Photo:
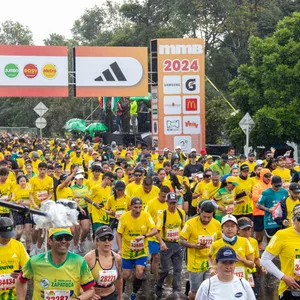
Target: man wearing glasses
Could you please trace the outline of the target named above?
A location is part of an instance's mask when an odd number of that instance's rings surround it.
[[[300,299],[300,205],[298,204],[293,208],[292,216],[293,226],[283,230],[279,230],[272,238],[265,251],[262,256],[261,265],[270,273],[280,280],[278,290],[278,294],[281,300],[294,299]],[[280,271],[272,261],[277,256],[279,256],[281,268]]]
[[[124,281],[131,277],[134,266],[135,268],[135,278],[133,281],[133,291],[130,297],[130,300],[136,300],[136,295],[142,284],[142,280],[148,257],[148,238],[156,235],[157,231],[154,221],[148,212],[142,211],[142,199],[135,197],[131,199],[130,210],[122,215],[119,221],[117,232],[117,241],[120,255],[122,256],[123,277]]]
[[[33,295],[31,299],[35,300],[42,299],[54,299],[86,300],[91,299],[94,295],[94,287],[95,283],[90,270],[84,258],[74,253],[68,251],[73,236],[69,228],[51,228],[49,231],[49,237],[48,242],[51,248],[46,259],[44,253],[31,257],[22,269],[16,284],[17,294],[17,299],[22,300],[26,300],[27,286],[27,282],[33,279]],[[82,288],[83,292],[79,293]]]
[[[134,181],[129,183],[126,187],[125,192],[125,194],[129,196],[130,198],[134,196],[134,193],[142,184],[143,179],[144,175],[144,169],[140,168],[136,168],[138,169],[135,169],[133,174],[134,180]]]

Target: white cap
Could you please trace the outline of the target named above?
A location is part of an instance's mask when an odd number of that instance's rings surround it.
[[[177,145],[175,149],[180,149],[181,151],[181,146]]]
[[[235,223],[237,226],[238,224],[236,217],[235,217],[232,215],[228,214],[224,216],[221,221],[221,225],[225,224],[227,221],[231,221]]]
[[[257,160],[256,162],[256,166],[261,165],[262,167],[263,163],[263,160]]]
[[[164,148],[163,151],[165,152],[170,150],[168,148]]]
[[[83,147],[83,149],[88,149],[90,147],[86,144],[84,144]]]
[[[196,176],[200,178],[203,178],[203,173],[201,172],[199,173],[197,173]]]
[[[78,172],[75,177],[75,180],[82,179],[84,179],[84,176],[82,174],[78,174]]]
[[[76,145],[73,143],[72,142],[71,147],[74,147]]]
[[[77,173],[75,174],[84,174],[85,173],[84,170],[85,169],[83,169],[80,167],[79,166]]]
[[[196,152],[198,151],[194,148],[192,148],[190,152]]]

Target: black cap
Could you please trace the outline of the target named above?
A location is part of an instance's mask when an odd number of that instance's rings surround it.
[[[272,183],[271,181],[272,185],[274,185],[276,187],[282,186],[282,180],[280,176],[273,176],[272,179]]]
[[[300,191],[300,184],[296,183],[291,183],[289,187],[289,191],[290,190],[295,193],[299,193]]]
[[[227,161],[228,161],[228,155],[226,154],[222,154],[221,157],[222,160]]]
[[[256,155],[252,152],[249,152],[248,156],[254,156]]]
[[[240,157],[240,159],[246,159],[247,158],[245,154],[241,154]]]
[[[130,205],[141,204],[142,204],[142,200],[138,197],[133,197],[131,200]]]
[[[113,234],[112,229],[108,226],[104,225],[102,226],[96,230],[95,235],[96,239],[99,238],[103,237],[104,236],[109,235],[113,236]]]
[[[163,160],[164,158],[164,156],[163,155],[159,155],[158,158],[158,160]]]
[[[242,164],[240,168],[240,171],[249,171],[249,166],[246,164]]]
[[[10,238],[14,237],[16,233],[15,232],[13,229],[13,222],[10,218],[6,217],[0,217],[0,236],[3,238]]]
[[[166,201],[170,203],[172,202],[176,202],[178,201],[178,197],[177,197],[176,193],[171,192],[167,194],[167,196]]]
[[[172,166],[173,171],[174,170],[178,170],[179,169],[179,165],[175,164],[173,165]]]
[[[278,156],[276,159],[277,162],[283,159],[284,161],[285,159],[285,157],[283,156]]]
[[[145,158],[144,158],[140,160],[141,164],[148,164],[148,160]]]
[[[233,261],[237,262],[238,260],[235,251],[231,248],[227,246],[224,246],[219,249],[216,255],[216,262],[223,261]]]
[[[196,158],[197,157],[196,153],[192,152],[188,155],[188,158]]]
[[[61,181],[67,179],[68,175],[66,174],[62,174],[59,179]]]
[[[239,219],[238,222],[238,226],[240,229],[244,229],[248,227],[252,228],[252,225],[251,220],[249,220]]]
[[[117,181],[115,185],[115,190],[124,190],[125,188],[125,183],[122,181]]]
[[[151,157],[151,154],[150,153],[146,153],[145,155],[144,153],[144,158]]]

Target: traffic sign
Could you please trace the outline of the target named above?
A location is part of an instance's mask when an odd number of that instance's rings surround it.
[[[48,107],[45,106],[44,103],[41,102],[34,107],[34,111],[41,117],[48,111]],[[40,119],[39,117],[38,119]],[[43,126],[42,128],[44,128]]]
[[[46,119],[42,117],[40,117],[36,119],[35,124],[37,128],[42,129],[46,127],[47,123]]]
[[[239,125],[242,129],[244,129],[248,127],[250,127],[254,125],[254,122],[249,113],[246,113],[242,119],[240,120]]]

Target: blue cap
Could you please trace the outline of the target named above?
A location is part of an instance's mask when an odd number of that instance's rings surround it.
[[[224,246],[219,249],[216,255],[216,262],[222,261],[220,262],[227,261],[233,261],[237,262],[238,260],[235,251],[231,248],[227,246]]]

